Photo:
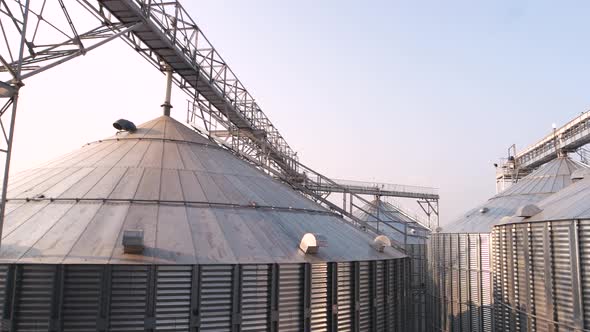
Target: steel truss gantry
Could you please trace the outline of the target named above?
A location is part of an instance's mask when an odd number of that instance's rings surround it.
[[[374,196],[378,198],[383,197],[405,198],[416,199],[418,204],[427,217],[427,227],[433,229],[438,227],[439,217],[439,194],[436,188],[413,186],[395,184],[372,182],[353,181],[349,180],[334,179],[332,183],[312,183],[308,184],[308,188],[315,191],[329,195],[333,193],[339,193],[343,195],[343,205],[346,205],[347,195],[351,205],[353,203],[354,195],[367,195]],[[408,215],[411,219],[415,218]]]
[[[515,144],[508,149],[508,157],[497,170],[496,178],[498,191],[504,190],[504,184],[508,184],[516,182],[540,166],[556,158],[560,155],[571,152],[577,152],[580,156],[583,162],[588,162],[588,151],[582,147],[590,143],[590,111],[586,111],[559,128],[554,128],[552,132],[537,142],[517,154]]]
[[[236,154],[289,184],[294,188],[332,210],[340,213],[345,220],[368,231],[380,232],[353,216],[352,209],[361,207],[353,203],[353,197],[362,203],[370,203],[356,194],[352,194],[349,208],[339,206],[327,200],[322,189],[325,184],[339,189],[343,186],[301,164],[296,154],[290,147],[234,73],[206,37],[178,0],[0,0],[0,28],[2,32],[0,39],[0,71],[1,79],[0,94],[6,101],[0,116],[5,146],[1,151],[6,155],[3,179],[1,219],[3,215],[18,94],[26,79],[82,55],[116,38],[120,38],[152,65],[163,73],[189,97],[189,109],[187,121],[195,127],[203,127],[204,134]],[[169,112],[171,105],[165,103],[164,108]]]

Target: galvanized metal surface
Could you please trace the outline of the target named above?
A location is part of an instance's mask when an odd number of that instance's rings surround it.
[[[417,332],[427,331],[426,318],[426,301],[425,297],[426,289],[426,241],[431,232],[428,228],[423,225],[400,208],[390,203],[377,199],[363,207],[368,212],[358,211],[357,215],[361,220],[365,220],[379,229],[386,235],[392,239],[404,245],[406,253],[410,259],[411,272],[410,277],[411,291],[409,315],[408,331]],[[375,217],[378,217],[380,221],[376,221]]]
[[[495,226],[493,233],[494,265],[495,321],[498,330],[525,331],[590,331],[590,271],[587,266],[590,256],[590,220],[559,220],[561,221],[527,222]]]
[[[401,244],[425,244],[426,236],[427,238],[432,231],[422,224],[417,218],[413,217],[402,209],[388,202],[377,199],[363,206],[363,209],[355,212],[355,215],[360,219],[367,222],[380,230],[385,235],[391,239]]]
[[[445,233],[434,234],[431,238],[429,246],[428,315],[428,321],[436,331],[516,331],[527,325],[527,318],[517,313],[524,308],[531,308],[531,304],[517,294],[524,289],[536,289],[538,294],[552,287],[553,280],[543,272],[549,261],[539,260],[535,261],[538,279],[533,279],[517,267],[532,263],[528,258],[536,252],[548,252],[543,243],[548,243],[544,236],[527,238],[515,233],[513,238],[500,236],[495,231],[493,239],[495,249],[501,247],[505,248],[503,252],[490,252],[490,232],[493,226],[501,223],[502,218],[509,217],[509,221],[519,221],[523,218],[512,217],[518,208],[526,204],[537,203],[543,211],[529,220],[537,220],[548,217],[564,216],[564,211],[570,211],[577,216],[587,209],[587,200],[589,196],[582,195],[585,180],[572,184],[571,174],[584,166],[567,158],[559,158],[550,162],[482,205],[474,209],[450,226],[444,229]],[[553,311],[553,302],[547,298],[543,301],[538,300],[536,305],[542,312]],[[515,273],[506,280],[501,273],[492,284],[491,261],[496,271]],[[529,240],[531,248],[538,248],[535,252],[522,249],[522,244]],[[565,265],[559,267],[565,273],[572,271],[572,267]],[[496,306],[492,307],[493,288],[496,292]],[[507,301],[514,307],[503,306]],[[517,303],[508,301],[508,299],[516,299]],[[568,239],[564,236],[563,243],[567,243]]]
[[[538,203],[539,208],[543,211],[525,220],[530,221],[560,220],[571,219],[590,219],[590,188],[590,174],[583,179],[566,188]]]
[[[207,140],[172,118],[161,117],[138,127],[137,133],[122,133],[109,139],[90,144],[75,152],[40,167],[16,176],[10,181],[7,214],[0,257],[1,262],[39,263],[54,264],[146,264],[159,263],[174,264],[306,262],[323,262],[386,259],[404,256],[390,247],[382,254],[371,247],[372,237],[342,222],[340,218],[226,151],[214,146]],[[143,229],[145,250],[142,255],[124,254],[121,235],[128,229]],[[316,233],[326,237],[328,244],[316,255],[303,255],[297,247],[304,233]]]
[[[474,234],[440,233],[430,236],[428,248],[428,272],[426,297],[427,307],[427,322],[429,331],[448,331],[463,332],[474,331],[478,332],[493,331],[492,284],[492,270],[490,264],[490,234]]]
[[[574,151],[590,143],[590,111],[586,111],[559,128],[554,129],[554,131],[537,142],[514,156],[515,162],[518,168],[528,169],[532,169],[541,165],[557,157],[556,151],[560,150],[567,151]]]
[[[248,331],[314,331],[407,331],[407,320],[406,316],[409,261],[404,259],[347,263],[226,265],[0,265],[0,294],[2,321],[1,331],[35,332],[42,331],[215,331],[219,332]]]
[[[570,159],[566,157],[562,157],[551,161],[499,194],[468,212],[463,216],[442,229],[444,233],[489,233],[494,225],[498,223],[500,219],[506,216],[512,216],[518,208],[526,204],[538,202],[548,197],[552,194],[568,186],[572,183],[571,174],[576,170],[586,166]]]
[[[356,181],[337,179],[332,180],[338,185],[333,185],[328,183],[318,184],[316,190],[320,191],[345,193],[348,192],[352,192],[365,195],[377,195],[383,197],[399,197],[438,200],[440,197],[437,188],[384,183]]]

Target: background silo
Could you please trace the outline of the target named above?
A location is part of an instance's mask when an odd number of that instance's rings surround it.
[[[590,327],[590,269],[587,265],[590,261],[590,179],[586,178],[566,188],[537,204],[538,213],[530,217],[512,217],[502,224],[495,226],[493,230],[495,321],[498,331],[587,331]]]
[[[428,255],[427,306],[427,320],[434,331],[492,331],[494,323],[492,260],[491,251],[492,240],[490,234],[493,226],[499,223],[502,218],[512,216],[518,208],[524,205],[538,202],[571,184],[571,174],[584,166],[566,157],[560,157],[544,165],[485,203],[473,209],[462,217],[431,236],[428,247]]]
[[[0,311],[3,331],[240,331],[405,331],[409,281],[409,258],[390,247],[380,248],[373,246],[373,237],[345,223],[338,217],[171,118],[163,116],[139,126],[135,133],[122,132],[113,137],[89,144],[75,152],[11,178],[0,258]],[[307,254],[299,248],[306,233],[315,234],[316,243],[310,242]]]
[[[408,331],[421,332],[427,330],[425,309],[426,310],[425,292],[426,274],[426,242],[428,237],[431,233],[430,229],[402,208],[384,200],[377,198],[366,205],[355,214],[358,218],[365,221],[382,232],[397,243],[404,246],[406,250],[406,254],[410,257],[411,273],[411,310],[409,314],[409,327]],[[379,218],[378,222],[375,217]]]

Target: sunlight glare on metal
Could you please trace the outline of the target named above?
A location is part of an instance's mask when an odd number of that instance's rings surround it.
[[[10,98],[15,95],[16,90],[10,85],[6,83],[2,82],[0,82],[0,98]]]

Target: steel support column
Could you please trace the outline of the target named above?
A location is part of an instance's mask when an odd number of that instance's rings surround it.
[[[200,268],[198,265],[194,265],[192,269],[191,284],[191,290],[190,313],[190,331],[195,332],[199,331],[200,323],[200,308],[201,310],[200,301],[201,296],[200,289],[201,291],[200,283]]]
[[[387,259],[384,263],[384,272],[385,270],[384,279],[384,300],[385,306],[384,310],[385,314],[385,322],[384,326],[386,331],[394,331],[394,326],[390,320],[390,313],[392,306],[393,297],[391,293],[392,292],[390,284],[391,280],[391,267],[392,261]]]
[[[311,332],[311,303],[312,281],[312,271],[311,264],[305,262],[304,266],[303,285],[303,324],[303,332]]]
[[[370,290],[369,297],[369,306],[371,309],[371,313],[370,317],[371,323],[371,329],[376,331],[377,323],[377,269],[375,260],[374,261],[369,262],[369,292]]]
[[[241,329],[242,317],[241,313],[242,287],[241,283],[242,279],[242,269],[241,265],[234,265],[232,273],[232,307],[231,320],[232,318],[231,327],[231,332],[239,332]]]
[[[545,277],[545,287],[546,309],[546,317],[548,320],[546,324],[550,324],[547,330],[551,332],[555,331],[555,324],[551,322],[557,321],[556,314],[554,308],[553,302],[554,296],[554,281],[553,260],[551,255],[552,251],[551,226],[548,222],[544,224],[543,235],[544,241],[543,241]]]
[[[360,280],[360,262],[356,261],[351,264],[352,269],[353,281],[353,304],[352,302],[353,307],[352,332],[360,332],[360,284],[359,286]]]
[[[157,272],[157,266],[152,265],[148,267],[146,303],[145,321],[144,328],[145,326],[145,331],[152,332],[156,331],[156,312]]]
[[[108,331],[110,318],[111,291],[112,285],[112,265],[105,265],[101,272],[101,281],[100,304],[99,317],[97,317],[97,332],[103,332]]]
[[[338,332],[338,263],[332,262],[334,263],[328,263],[329,289],[329,297],[330,301],[329,314],[329,332]]]
[[[477,291],[478,297],[476,305],[477,305],[477,314],[478,318],[477,331],[484,331],[484,321],[483,316],[484,318],[483,308],[484,304],[483,297],[483,286],[482,288],[483,280],[482,255],[481,246],[482,241],[481,240],[481,234],[477,234],[476,239],[476,252],[477,258],[476,256],[477,280]]]
[[[570,225],[570,242],[571,264],[572,285],[573,295],[572,293],[573,311],[573,323],[577,330],[582,331],[584,328],[584,307],[582,289],[582,279],[580,254],[579,227],[579,220],[573,220]]]
[[[63,330],[63,323],[62,319],[63,313],[62,311],[64,298],[64,287],[65,269],[64,265],[59,265],[55,267],[53,287],[52,302],[50,317],[50,332],[59,332]]]
[[[9,265],[6,278],[6,284],[4,290],[5,294],[3,306],[3,313],[0,328],[2,332],[11,330],[12,323],[14,316],[14,303],[15,299],[16,279],[16,265]]]
[[[5,215],[6,200],[9,176],[10,163],[12,152],[12,147],[18,99],[18,86],[16,86],[13,96],[7,101],[2,109],[0,109],[0,125],[3,134],[2,139],[4,144],[0,150],[5,156],[0,205],[0,247],[3,230]],[[8,134],[6,131],[5,121],[9,120],[8,129]]]
[[[526,307],[525,311],[533,314],[532,310],[531,281],[533,280],[532,271],[533,271],[531,258],[531,254],[530,227],[528,223],[526,228],[523,227],[521,228],[523,240],[523,250],[519,251],[524,255],[524,271],[530,273],[525,280],[525,284],[524,289],[526,295],[518,297],[521,299],[526,298]],[[532,319],[530,315],[527,315],[527,325],[526,332],[533,332]]]

